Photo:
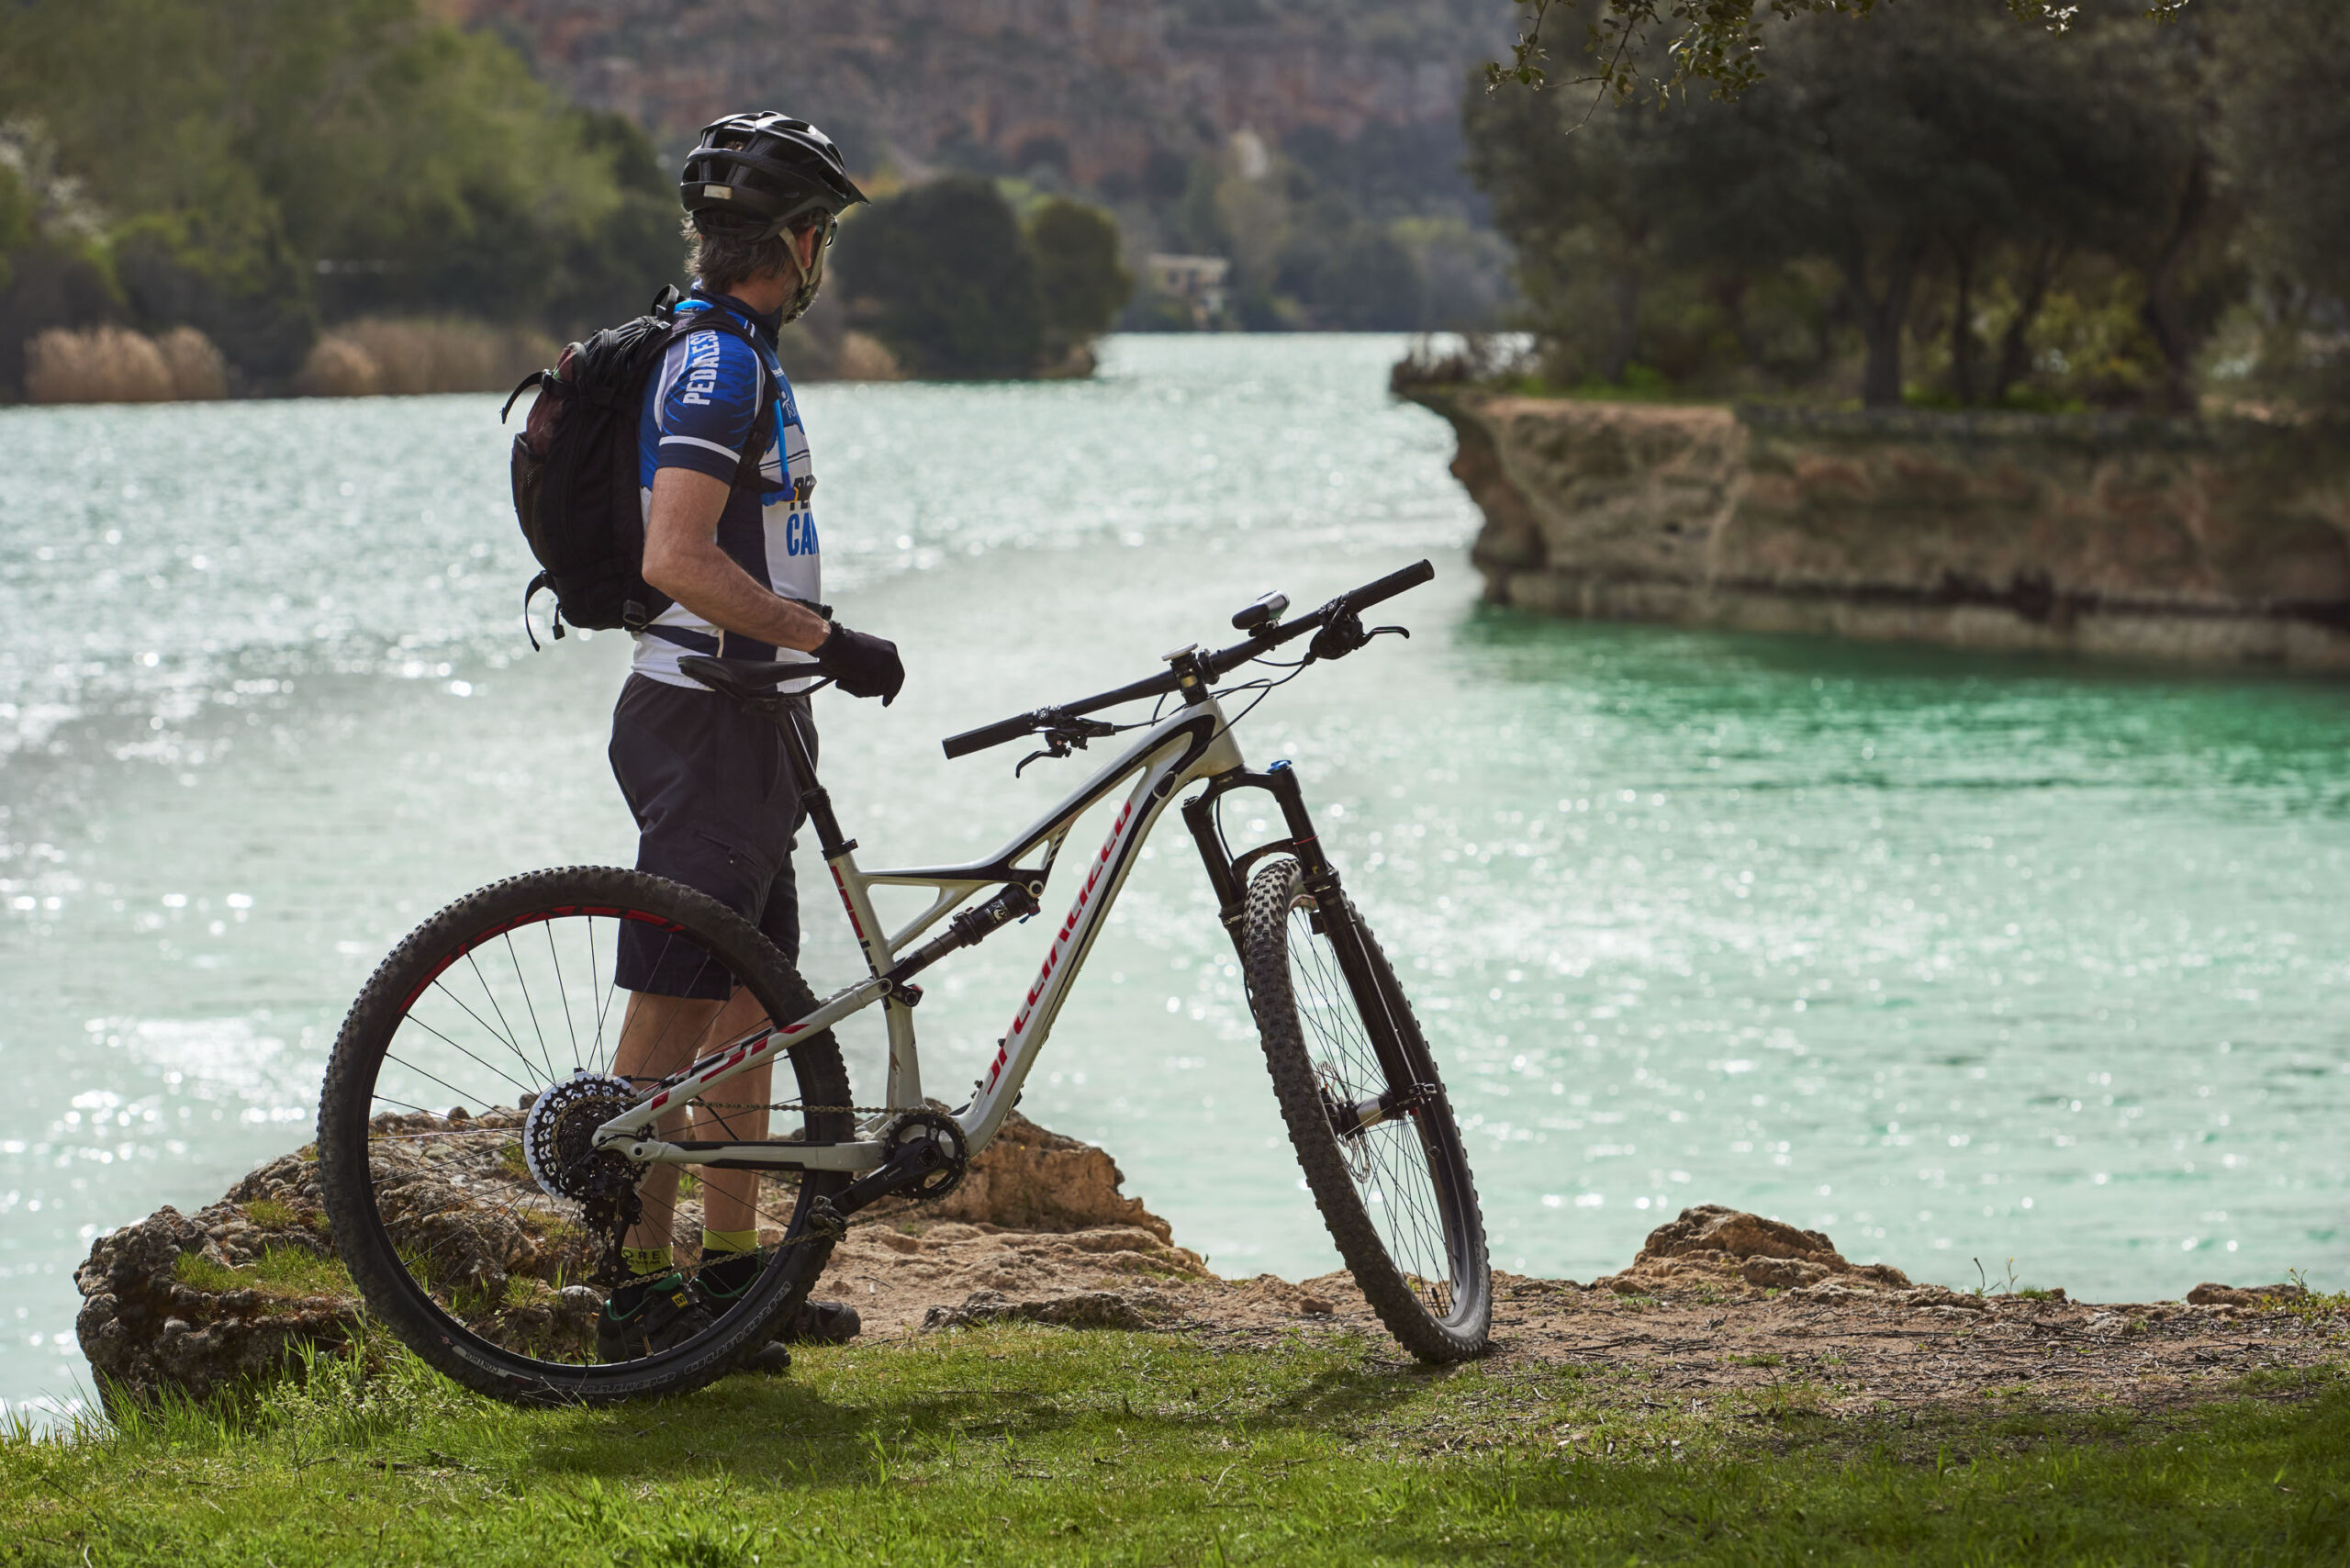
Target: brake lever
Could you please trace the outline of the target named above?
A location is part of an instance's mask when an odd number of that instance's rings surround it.
[[[1046,741],[1046,747],[1024,758],[1014,768],[1017,778],[1029,764],[1040,759],[1067,757],[1074,750],[1086,749],[1089,739],[1113,735],[1118,727],[1105,721],[1062,714],[1039,732]]]
[[[1348,610],[1333,617],[1317,632],[1309,646],[1307,662],[1337,659],[1360,649],[1377,635],[1393,633],[1409,639],[1409,629],[1390,625],[1366,630],[1354,611]]]
[[[1047,748],[1029,755],[1015,766],[1015,778],[1020,777],[1029,764],[1040,759],[1067,757],[1070,753],[1070,745],[1068,740],[1057,732],[1047,736]],[[1080,747],[1083,744],[1080,738],[1077,743]]]

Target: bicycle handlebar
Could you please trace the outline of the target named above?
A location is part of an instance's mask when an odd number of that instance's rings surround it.
[[[1320,627],[1340,615],[1358,612],[1434,578],[1431,562],[1426,559],[1339,595],[1304,617],[1268,628],[1234,645],[1199,657],[1211,681],[1269,651]],[[1074,717],[1143,698],[1165,696],[1180,689],[1180,676],[1173,669],[1076,701],[1014,716],[946,738],[941,745],[949,760],[1047,729],[1058,719]]]

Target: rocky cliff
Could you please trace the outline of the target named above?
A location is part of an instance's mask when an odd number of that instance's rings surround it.
[[[982,151],[1017,169],[1037,157],[1062,163],[1079,185],[1091,187],[1113,171],[1139,174],[1154,149],[1191,151],[1244,129],[1271,140],[1307,125],[1349,139],[1370,124],[1451,124],[1469,67],[1505,50],[1511,7],[1501,0],[1312,0],[1279,6],[1239,0],[870,0],[851,6],[789,0],[677,6],[655,0],[446,0],[453,11],[525,47],[542,74],[582,102],[631,114],[666,147],[728,108],[782,106],[818,119],[843,140],[860,169],[889,161],[915,169],[937,158],[963,166]]]
[[[1460,438],[1454,469],[1487,517],[1472,554],[1492,600],[1570,616],[2236,664],[2350,672],[2350,442],[2343,431],[2236,420],[2172,421],[2096,415],[1873,413],[1597,403],[1435,388],[1407,394],[1447,417]]]

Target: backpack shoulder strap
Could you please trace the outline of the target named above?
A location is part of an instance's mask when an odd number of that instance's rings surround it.
[[[726,310],[709,308],[677,311],[670,342],[705,327],[724,332],[741,342],[753,352],[759,391],[757,408],[731,488],[737,490],[754,487],[759,483],[761,464],[767,447],[776,439],[775,410],[779,393],[767,352],[749,329]]]

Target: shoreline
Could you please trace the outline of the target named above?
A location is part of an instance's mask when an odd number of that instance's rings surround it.
[[[1517,397],[1457,386],[1406,386],[1398,394],[1448,420],[1459,442],[1451,469],[1486,517],[1472,554],[1490,601],[1560,616],[2238,667],[2350,674],[2350,465],[2336,431],[2255,421],[1629,403]]]
[[[2061,1288],[1996,1294],[1918,1282],[1889,1264],[1851,1264],[1825,1234],[1718,1206],[1695,1206],[1655,1229],[1627,1269],[1583,1283],[1494,1272],[1494,1366],[1605,1367],[1651,1377],[1696,1399],[1798,1376],[1821,1383],[1824,1414],[1996,1394],[2020,1385],[2066,1408],[2121,1403],[2164,1408],[2221,1397],[2252,1373],[2307,1372],[2337,1361],[2350,1335],[2350,1295],[2316,1296],[2296,1282],[2245,1288],[2206,1282],[2170,1302],[2076,1303]],[[881,1204],[837,1247],[816,1291],[858,1307],[867,1344],[915,1343],[944,1330],[1002,1323],[1179,1334],[1268,1350],[1294,1338],[1365,1340],[1379,1356],[1402,1357],[1348,1276],[1223,1278],[1175,1241],[1168,1224],[1122,1191],[1122,1174],[1106,1152],[1016,1115],[944,1201]],[[75,1280],[84,1299],[76,1332],[104,1386],[118,1396],[207,1395],[302,1364],[305,1346],[330,1352],[364,1334],[362,1311],[332,1253],[317,1193],[315,1152],[308,1148],[263,1165],[193,1216],[169,1208],[95,1240]],[[543,1332],[562,1330],[566,1308],[531,1277],[563,1266],[554,1254],[520,1241],[496,1292]],[[677,1221],[682,1261],[699,1247],[699,1208],[685,1204]],[[480,1172],[446,1190],[487,1210]],[[520,1113],[487,1113],[464,1123],[491,1134]]]

